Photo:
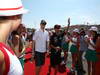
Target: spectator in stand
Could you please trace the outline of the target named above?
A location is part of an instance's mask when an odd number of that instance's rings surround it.
[[[62,48],[64,52],[64,62],[66,65],[68,55],[69,45],[70,40],[71,36],[70,38],[70,33],[68,31],[67,33],[65,29],[64,34],[64,35],[62,43]]]
[[[17,30],[13,31],[10,36],[11,39],[8,39],[12,41],[9,42],[11,47],[15,53],[18,58],[24,51],[25,49],[25,41],[23,33],[23,25],[21,23]]]
[[[23,24],[20,24],[20,25],[16,31],[13,31],[11,36],[12,36],[11,42],[11,46],[13,49],[18,58],[19,58],[23,68],[24,68],[24,57],[21,56],[25,53],[26,43],[26,42],[24,34],[26,31],[25,26],[24,28]]]
[[[79,37],[79,30],[78,29],[74,29],[72,34],[72,38],[70,40],[72,44],[70,48],[70,51],[72,55],[72,69],[71,69],[74,73],[75,69],[75,66],[77,62],[78,58],[79,46],[79,39],[78,41]]]
[[[79,42],[79,56],[78,60],[80,61],[80,65],[79,63],[81,71],[84,73],[85,73],[85,70],[83,68],[83,60],[82,60],[84,56],[83,57],[83,53],[87,51],[88,49],[88,45],[85,40],[85,38],[86,34],[84,29],[82,28],[80,29]]]
[[[88,45],[88,50],[86,52],[85,57],[87,61],[88,67],[88,75],[95,75],[95,65],[98,59],[97,58],[96,47],[97,37],[98,39],[97,31],[98,31],[97,27],[93,26],[88,30],[90,31],[90,35],[88,36],[87,37],[86,41]]]

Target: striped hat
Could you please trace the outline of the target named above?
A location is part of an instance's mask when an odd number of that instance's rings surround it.
[[[10,16],[22,14],[26,13],[28,10],[24,9],[23,5],[22,4],[21,0],[0,0],[0,16]]]

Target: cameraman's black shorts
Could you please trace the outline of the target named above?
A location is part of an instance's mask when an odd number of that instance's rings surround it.
[[[54,52],[52,53],[51,51],[50,62],[52,67],[56,67],[55,66],[60,64],[61,62],[61,52]]]

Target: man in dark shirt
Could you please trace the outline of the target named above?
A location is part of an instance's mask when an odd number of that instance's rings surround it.
[[[54,75],[56,75],[58,70],[59,65],[61,62],[61,49],[63,37],[63,35],[60,30],[61,26],[59,25],[55,25],[54,28],[55,31],[54,31],[52,36],[50,38],[50,45],[51,49],[50,52],[51,50],[50,63],[49,71],[48,75],[50,75],[51,69],[51,67],[53,67],[55,71],[54,70]]]

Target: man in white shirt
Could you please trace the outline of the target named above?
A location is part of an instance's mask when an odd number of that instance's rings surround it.
[[[47,31],[45,29],[46,24],[47,24],[45,20],[41,20],[40,27],[40,29],[35,31],[35,32],[33,36],[33,57],[35,54],[35,58],[36,70],[36,75],[40,75],[39,74],[41,70],[41,66],[45,63],[45,54],[48,49],[49,45],[49,35]]]

